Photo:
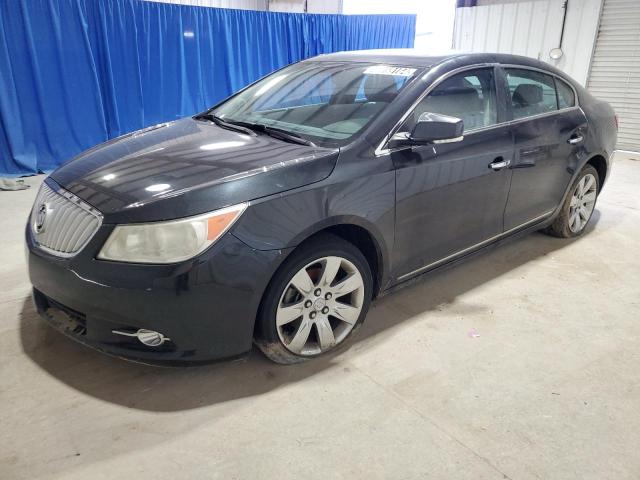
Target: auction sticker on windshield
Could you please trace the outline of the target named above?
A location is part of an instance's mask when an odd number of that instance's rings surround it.
[[[375,65],[369,67],[365,69],[364,74],[372,74],[389,75],[409,77],[413,75],[416,70],[415,68],[399,67],[390,66],[382,65]]]

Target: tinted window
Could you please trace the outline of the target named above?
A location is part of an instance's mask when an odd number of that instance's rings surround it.
[[[572,88],[568,84],[563,81],[556,78],[556,85],[558,96],[559,108],[566,108],[575,106],[575,96]]]
[[[365,102],[369,101],[367,94],[365,89],[367,85],[367,77],[365,76],[362,80],[358,91],[355,98],[355,102]],[[399,91],[403,86],[408,81],[409,77],[400,75],[392,75],[397,88]]]
[[[513,115],[514,119],[550,112],[558,109],[554,80],[552,76],[536,71],[524,69],[506,69],[508,86],[510,91]]]
[[[223,103],[214,110],[215,114],[228,121],[238,121],[271,126],[298,134],[320,144],[341,145],[364,128],[392,102],[415,74],[417,68],[357,63],[300,62],[273,73]]]
[[[426,112],[444,114],[462,119],[464,124],[464,130],[467,131],[492,125],[497,123],[496,97],[493,69],[480,69],[476,70],[470,70],[451,77],[441,83],[426,97],[418,105],[403,127],[402,131],[411,131],[421,114]]]

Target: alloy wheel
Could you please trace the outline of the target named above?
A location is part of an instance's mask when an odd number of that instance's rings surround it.
[[[593,174],[586,174],[578,183],[572,195],[570,204],[569,221],[569,228],[574,233],[580,232],[586,225],[591,216],[594,209],[597,195],[597,182]]]
[[[320,354],[340,344],[352,330],[359,319],[363,304],[365,289],[362,276],[352,261],[336,256],[327,256],[313,261],[298,271],[291,279],[285,288],[279,301],[276,313],[276,324],[278,335],[285,348],[298,355],[307,356]]]

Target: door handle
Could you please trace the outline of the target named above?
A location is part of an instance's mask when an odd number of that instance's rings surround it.
[[[581,135],[574,135],[567,140],[568,143],[572,145],[575,145],[582,142],[584,139],[585,138]]]
[[[507,167],[511,164],[511,160],[509,159],[505,159],[501,156],[499,156],[491,163],[489,164],[489,168],[494,169],[492,170],[497,171]]]

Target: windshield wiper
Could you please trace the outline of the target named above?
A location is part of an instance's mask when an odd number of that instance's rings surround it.
[[[210,120],[220,127],[252,135],[256,134],[253,132],[260,132],[279,139],[293,143],[315,147],[314,143],[292,132],[258,123],[242,121],[237,121],[229,119],[223,119],[212,113],[204,113],[193,118]]]
[[[232,123],[234,125],[244,127],[254,131],[260,132],[279,139],[293,143],[315,147],[316,145],[309,140],[295,133],[275,127],[268,126],[260,123],[256,123],[241,121],[235,121],[229,120],[228,123]]]
[[[233,122],[226,121],[212,113],[204,113],[197,116],[193,118],[199,119],[203,119],[210,120],[218,126],[222,128],[250,135],[255,136],[255,133],[250,129],[246,127]]]

